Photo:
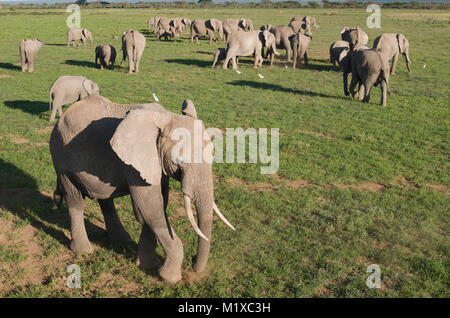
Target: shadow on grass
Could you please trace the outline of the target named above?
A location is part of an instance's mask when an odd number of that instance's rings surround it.
[[[95,68],[99,68],[99,66],[96,67],[95,63],[94,62],[86,61],[68,60],[66,60],[65,63],[66,64],[70,65],[86,67]]]
[[[343,97],[326,95],[325,94],[308,91],[290,88],[283,87],[279,85],[264,82],[254,81],[240,80],[236,80],[238,81],[227,82],[227,84],[237,86],[248,86],[259,89],[269,90],[302,95],[317,97],[334,98],[340,98],[344,99]]]
[[[11,63],[0,63],[0,68],[12,70],[16,70],[21,71],[21,67],[15,65]]]
[[[52,194],[39,191],[36,180],[25,172],[14,165],[0,159],[0,207],[8,210],[21,219],[30,223],[36,230],[41,231],[52,237],[62,245],[69,248],[70,241],[63,231],[70,231],[70,219],[65,204],[57,210],[52,210],[53,205]],[[88,233],[90,241],[104,248],[111,249],[117,253],[122,254],[134,262],[136,246],[136,242],[119,244],[115,243],[110,243],[106,231],[85,219],[86,229]]]
[[[4,104],[8,107],[12,108],[13,109],[19,109],[23,111],[24,112],[29,113],[35,115],[37,115],[46,111],[49,110],[49,104],[45,102],[38,101],[20,100],[17,100],[13,101],[5,101]]]
[[[66,42],[65,44],[59,43],[45,43],[46,46],[52,46],[65,47],[63,46],[67,47],[67,46]]]
[[[200,67],[209,68],[211,67],[213,61],[207,61],[191,59],[166,59],[165,61],[169,63],[175,63],[187,65],[195,65]]]

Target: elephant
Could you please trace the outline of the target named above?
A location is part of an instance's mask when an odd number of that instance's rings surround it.
[[[172,29],[174,36],[174,37],[181,36],[182,32],[183,33],[185,26],[185,25],[183,22],[182,18],[172,18],[174,19],[170,20],[169,24],[172,28]]]
[[[221,61],[225,59],[226,57],[226,48],[218,48],[214,53],[214,57],[213,61],[212,68],[215,68],[218,61]],[[238,61],[238,57],[236,57],[236,64]]]
[[[122,44],[123,58],[121,62],[121,67],[128,56],[129,68],[128,73],[139,72],[139,63],[146,45],[146,40],[144,35],[139,32],[135,30],[129,30],[128,32],[124,32],[122,36]]]
[[[148,270],[161,265],[155,250],[158,241],[165,252],[165,259],[159,270],[160,277],[169,282],[174,283],[181,280],[181,268],[183,260],[183,244],[169,223],[166,212],[169,196],[169,179],[173,178],[181,183],[185,209],[188,219],[198,236],[198,248],[194,268],[195,272],[202,272],[205,268],[209,257],[213,211],[229,226],[234,229],[219,210],[214,200],[212,165],[212,142],[201,120],[197,119],[194,103],[186,99],[181,112],[186,115],[172,113],[156,103],[146,104],[117,104],[101,96],[90,96],[74,104],[64,113],[63,118],[55,125],[50,138],[50,150],[54,167],[57,177],[57,185],[54,194],[55,203],[59,205],[65,199],[69,211],[71,226],[71,250],[75,252],[92,253],[93,249],[87,235],[83,218],[85,198],[97,199],[103,214],[109,238],[113,241],[130,241],[131,239],[118,218],[114,205],[114,198],[130,195],[135,216],[142,228],[138,244],[136,264]],[[200,134],[199,142],[191,143],[184,150],[178,146],[180,134]],[[199,144],[206,150],[201,152],[208,158],[189,160],[188,156],[198,151]],[[191,203],[196,205],[198,226],[194,219]]]
[[[292,40],[296,33],[288,26],[284,25],[273,26],[271,25],[261,26],[260,30],[267,30],[274,34],[275,38],[276,48],[278,49],[282,49],[286,50],[286,58],[288,62],[291,61]],[[272,54],[271,62],[270,67],[273,63],[273,56]]]
[[[344,51],[348,51],[350,48],[349,42],[340,40],[341,41],[336,41],[331,44],[330,47],[329,51],[330,55],[330,62],[334,64],[333,65],[336,69],[336,63],[340,62],[339,61],[340,54]]]
[[[381,53],[389,62],[392,58],[391,74],[395,74],[395,71],[399,55],[402,54],[405,58],[406,65],[409,73],[411,73],[411,62],[409,56],[409,42],[407,38],[402,34],[387,33],[383,33],[378,37],[374,40],[373,48],[381,52]]]
[[[165,17],[161,17],[158,22],[157,24],[156,31],[156,36],[159,41],[163,36],[167,41],[169,36],[171,38],[175,37],[176,33],[175,29],[176,28],[171,25],[171,20]]]
[[[61,118],[63,114],[61,106],[78,101],[88,96],[95,95],[99,95],[99,88],[98,84],[87,78],[82,76],[61,76],[54,82],[50,88],[49,101],[49,108],[51,111],[50,122],[54,121],[56,114],[57,110]]]
[[[319,27],[316,23],[316,22],[315,18],[308,16],[304,16],[306,17],[293,17],[290,22],[288,26],[292,28],[295,33],[299,32],[303,34],[312,35],[311,30],[311,25],[312,25],[316,28],[314,29],[319,29]]]
[[[339,67],[343,72],[343,80],[344,94],[347,96],[351,94],[348,90],[348,76],[352,71],[352,66],[351,62],[352,54],[357,51],[362,50],[366,50],[370,49],[366,46],[360,46],[351,51],[349,47],[341,51],[338,57],[337,56],[337,61],[339,65]],[[344,41],[347,43],[349,42]]]
[[[356,28],[352,28],[344,27],[341,31],[341,39],[348,42],[351,50],[359,46],[367,45],[368,41],[368,36],[358,25]]]
[[[116,56],[116,51],[114,47],[110,45],[100,45],[96,47],[95,52],[95,64],[97,68],[97,64],[99,58],[100,60],[100,65],[102,70],[106,67],[111,67],[111,69],[114,69],[114,67]]]
[[[226,56],[225,60],[223,64],[223,69],[227,69],[230,58],[232,61],[233,69],[237,69],[236,58],[238,56],[248,56],[254,54],[255,58],[254,63],[255,68],[262,66],[263,58],[262,59],[263,48],[265,47],[274,54],[278,55],[280,54],[276,51],[275,40],[275,36],[267,30],[261,31],[255,30],[253,31],[239,31],[232,33],[227,43]]]
[[[350,92],[354,98],[358,98],[368,104],[370,100],[370,93],[371,87],[380,84],[381,92],[381,100],[380,104],[385,108],[387,101],[388,86],[389,80],[389,65],[388,61],[381,53],[381,52],[375,49],[364,49],[353,51],[351,55],[352,79],[350,85]],[[358,92],[355,91],[355,87],[358,82],[359,84],[359,88]]]
[[[219,34],[220,40],[222,40],[224,35],[223,30],[222,21],[212,18],[207,20],[197,19],[194,20],[191,25],[191,36],[190,43],[193,43],[193,39],[195,38],[197,44],[199,44],[198,37],[201,35],[209,35],[209,43],[211,44],[216,40],[214,32],[218,30]]]
[[[21,71],[24,72],[30,72],[30,73],[34,71],[34,60],[37,53],[43,45],[43,43],[38,39],[25,39],[20,42],[19,48],[21,63]]]
[[[93,46],[93,41],[91,32],[84,28],[72,28],[67,31],[67,46],[68,48],[70,46],[70,42],[72,42],[74,48],[76,45],[75,41],[79,41],[84,44],[82,45],[86,47],[86,39],[89,39],[91,43],[91,46]]]
[[[293,55],[293,67],[295,70],[297,61],[298,61],[299,65],[302,58],[303,58],[306,66],[308,63],[307,49],[312,39],[312,36],[304,35],[300,33],[298,33],[293,37],[292,41]]]
[[[242,19],[226,19],[222,21],[224,38],[224,42],[227,43],[227,40],[231,34],[232,33],[238,31],[253,31],[253,24],[252,20],[244,18],[240,18]]]
[[[190,19],[186,18],[181,18],[181,21],[183,25],[183,31],[182,31],[183,33],[185,29],[192,24],[192,21]]]
[[[154,33],[156,32],[156,28],[158,23],[161,18],[162,17],[154,17],[150,19],[149,19],[147,23],[148,31],[151,32],[153,31]]]

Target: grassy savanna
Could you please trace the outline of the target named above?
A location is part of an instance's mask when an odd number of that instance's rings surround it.
[[[209,45],[206,38],[198,45],[190,44],[188,33],[180,39],[159,42],[149,33],[139,74],[127,75],[127,67],[101,71],[94,67],[94,49],[90,47],[66,48],[67,14],[64,10],[37,10],[19,10],[13,15],[1,9],[0,83],[0,297],[122,297],[449,297],[449,291],[449,114],[450,70],[448,66],[449,11],[382,10],[382,29],[368,29],[365,22],[368,15],[364,9],[333,10],[336,15],[328,15],[326,9],[276,10],[230,9],[162,10],[106,9],[82,10],[81,23],[93,33],[95,44],[112,44],[118,51],[118,63],[121,58],[120,34],[129,29],[145,30],[147,20],[154,16],[201,18],[249,17],[256,27],[265,24],[287,24],[294,14],[315,16],[321,29],[315,30],[309,51],[310,65],[294,70],[280,58],[272,68],[253,69],[252,58],[242,58],[239,63],[240,75],[232,70],[211,69],[212,53],[224,43]],[[51,129],[48,106],[49,86],[61,75],[83,75],[97,82],[103,96],[117,103],[150,103],[154,92],[165,108],[178,113],[185,98],[195,103],[199,118],[210,128],[280,128],[280,167],[275,175],[261,175],[259,164],[214,164],[215,198],[220,209],[237,229],[234,233],[216,218],[207,273],[199,275],[192,272],[192,257],[196,254],[197,237],[185,216],[178,182],[172,181],[168,211],[169,219],[185,246],[183,281],[175,286],[162,282],[155,273],[147,273],[134,265],[137,244],[119,245],[109,243],[100,209],[95,201],[87,200],[86,228],[96,251],[90,255],[75,255],[69,249],[70,227],[66,204],[53,212],[51,197],[56,180],[48,145]],[[339,39],[342,27],[360,25],[369,34],[369,46],[381,32],[403,33],[411,43],[412,74],[407,73],[404,59],[400,57],[396,75],[391,77],[387,108],[380,107],[380,88],[373,88],[370,104],[364,104],[343,95],[341,76],[328,61],[329,44]],[[35,73],[20,73],[18,45],[21,39],[39,37],[45,44],[36,57]],[[133,216],[129,196],[115,200],[119,215],[135,242],[139,239],[140,226]],[[66,267],[70,264],[81,265],[81,289],[66,288]],[[380,289],[368,289],[365,283],[369,264],[379,264],[382,276]]]

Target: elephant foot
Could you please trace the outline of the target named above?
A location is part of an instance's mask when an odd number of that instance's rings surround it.
[[[349,96],[351,94],[347,91],[344,92],[345,96]]]
[[[359,99],[359,95],[356,91],[356,93],[352,94],[352,97],[355,99]]]
[[[181,273],[181,269],[169,269],[168,266],[165,265],[160,269],[159,274],[161,278],[170,283],[175,283],[181,280],[182,278]]]
[[[146,253],[144,252],[138,248],[138,252],[136,261],[136,265],[142,268],[142,269],[151,271],[156,269],[160,267],[161,266],[162,260],[154,252],[152,253]]]
[[[93,248],[91,244],[88,240],[84,241],[78,240],[72,240],[70,246],[70,248],[73,252],[78,253],[85,253],[90,254],[94,252]]]

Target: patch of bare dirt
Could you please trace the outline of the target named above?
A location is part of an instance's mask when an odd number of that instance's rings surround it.
[[[8,74],[0,74],[0,79],[12,78],[14,77]]]
[[[52,132],[50,131],[52,131],[54,127],[52,126],[48,126],[46,127],[41,129],[35,130],[40,134],[48,134]]]
[[[97,290],[101,290],[109,297],[119,297],[122,295],[137,296],[140,292],[140,286],[135,282],[131,282],[119,275],[110,273],[102,273],[96,281],[92,284],[91,289],[92,291]]]
[[[313,135],[322,138],[331,140],[332,139],[336,139],[332,137],[325,134],[312,131],[302,130],[297,130],[295,131],[304,134]]]
[[[383,191],[385,187],[383,185],[376,183],[366,183],[364,184],[337,184],[335,185],[336,187],[341,189],[345,189],[362,190],[375,192],[379,192]]]
[[[431,188],[440,192],[443,192],[448,195],[450,194],[450,186],[444,185],[431,184],[427,184],[426,186]]]
[[[277,174],[274,174],[270,176],[274,182],[274,183],[267,182],[247,183],[243,180],[235,177],[227,178],[226,181],[229,184],[234,188],[243,188],[248,191],[254,193],[267,192],[272,191],[276,191],[282,188],[288,188],[295,189],[307,187],[314,185],[309,182],[311,181],[301,179],[297,180],[292,180],[284,178]]]

